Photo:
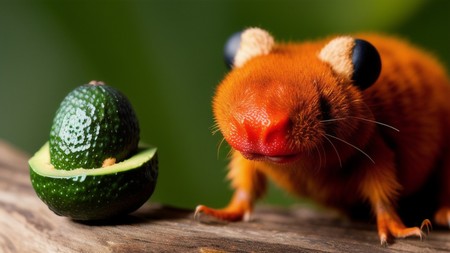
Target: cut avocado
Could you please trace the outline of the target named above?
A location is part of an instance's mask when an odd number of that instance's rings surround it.
[[[40,199],[56,214],[69,217],[75,220],[92,220],[105,219],[120,215],[129,213],[139,208],[152,194],[155,188],[158,174],[158,161],[156,148],[140,145],[136,154],[122,162],[102,168],[90,169],[56,170],[50,161],[49,143],[46,143],[29,161],[32,185]]]

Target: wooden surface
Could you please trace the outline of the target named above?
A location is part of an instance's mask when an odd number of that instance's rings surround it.
[[[299,207],[286,209],[262,206],[257,206],[252,221],[235,223],[201,222],[194,220],[192,211],[166,207],[152,203],[145,205],[135,213],[113,222],[93,223],[89,224],[75,222],[67,218],[55,216],[37,197],[30,184],[27,164],[28,156],[0,141],[0,252],[419,252],[450,252],[450,231],[444,230],[433,231],[423,242],[416,238],[397,240],[387,248],[379,246],[375,225],[371,224],[349,222],[330,213],[319,212]]]

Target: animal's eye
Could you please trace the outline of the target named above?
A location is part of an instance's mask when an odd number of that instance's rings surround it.
[[[376,48],[367,41],[346,36],[342,37],[339,37],[332,40],[321,50],[318,56],[322,60],[330,64],[335,73],[342,76],[351,81],[362,90],[363,90],[371,86],[379,77],[381,70],[381,58]]]
[[[377,50],[373,45],[368,42],[364,40],[358,39],[354,40],[355,45],[354,45],[352,54],[353,72],[352,79],[356,85],[362,89],[365,89],[372,85],[378,78],[380,74],[381,70],[381,61],[380,56]]]
[[[228,39],[224,47],[224,59],[226,66],[227,64],[228,69],[230,69],[234,66],[235,57],[240,46],[242,30],[231,35]]]

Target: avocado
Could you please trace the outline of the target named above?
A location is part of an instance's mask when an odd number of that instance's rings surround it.
[[[107,219],[134,211],[147,201],[154,191],[158,175],[158,161],[156,148],[151,146],[139,145],[139,127],[136,115],[129,101],[121,92],[101,82],[91,81],[90,83],[77,87],[65,97],[57,111],[51,128],[49,140],[29,161],[32,186],[40,199],[56,214],[69,217],[75,220],[92,220]]]
[[[158,171],[158,159],[155,147],[141,145],[134,156],[119,163],[102,168],[89,169],[57,170],[50,162],[49,144],[47,142],[29,161],[31,182],[39,198],[56,214],[69,217],[75,220],[93,220],[106,219],[129,213],[139,208],[152,195],[157,181]]]
[[[69,170],[79,168],[91,169],[109,165],[126,159],[136,151],[138,146],[140,133],[138,121],[135,113],[129,101],[121,92],[110,86],[106,85],[102,82],[93,81],[88,84],[77,87],[67,95],[61,103],[54,118],[49,137],[51,162],[57,169]]]

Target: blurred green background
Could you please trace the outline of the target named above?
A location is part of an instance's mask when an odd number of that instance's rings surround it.
[[[102,80],[125,93],[135,108],[141,124],[141,139],[159,147],[160,165],[160,176],[155,194],[151,200],[179,207],[191,208],[200,203],[215,206],[225,205],[231,193],[228,182],[225,178],[228,148],[224,145],[217,151],[222,136],[210,134],[213,123],[210,103],[216,86],[227,72],[222,57],[223,44],[229,35],[248,26],[259,26],[269,30],[280,42],[318,38],[329,34],[374,31],[399,35],[427,49],[439,57],[449,70],[450,63],[450,1],[397,0],[291,1],[171,1],[167,0],[155,1],[42,1],[0,0],[0,138],[32,155],[47,139],[54,114],[63,97],[75,87],[93,80]],[[289,204],[295,200],[273,187],[265,201],[275,204]]]

